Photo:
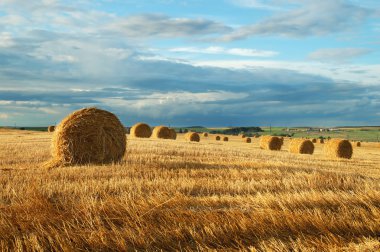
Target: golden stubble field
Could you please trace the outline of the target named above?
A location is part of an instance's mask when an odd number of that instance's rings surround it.
[[[90,166],[57,168],[49,170],[43,168],[43,163],[49,160],[51,133],[0,130],[0,251],[108,251],[112,250],[145,251],[236,250],[269,251],[380,251],[380,145],[376,143],[363,143],[361,147],[354,147],[354,155],[352,160],[334,160],[322,156],[322,144],[317,144],[314,156],[287,153],[288,144],[286,140],[281,152],[259,150],[258,139],[253,139],[253,144],[243,143],[240,137],[230,137],[230,142],[215,142],[213,134],[207,138],[201,137],[201,143],[190,143],[185,141],[182,134],[175,140],[128,139],[126,157],[124,163],[106,166]]]

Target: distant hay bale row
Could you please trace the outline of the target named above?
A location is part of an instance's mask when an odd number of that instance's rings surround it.
[[[299,139],[292,139],[289,146],[289,151],[290,153],[305,154],[313,154],[314,150],[314,145],[312,142],[312,141],[305,139],[301,139],[297,138]]]
[[[185,134],[185,139],[188,141],[194,142],[198,142],[200,141],[200,137],[198,133],[194,132],[189,132]]]
[[[48,126],[48,132],[54,132],[55,130],[55,126]]]
[[[282,144],[282,142],[280,138],[275,136],[262,136],[260,140],[260,147],[261,149],[270,150],[281,150]]]
[[[348,140],[338,139],[332,139],[326,143],[324,147],[324,154],[330,157],[335,158],[344,158],[349,159],[352,157],[353,153],[353,149],[351,144]]]
[[[151,128],[148,124],[142,123],[137,123],[131,128],[130,133],[131,136],[137,138],[150,138],[152,134],[152,132]]]
[[[113,114],[107,111],[95,108],[85,108],[72,113],[62,120],[56,128],[52,140],[52,153],[53,159],[46,164],[47,167],[53,167],[69,165],[77,165],[93,163],[94,164],[102,164],[116,162],[120,161],[124,156],[126,148],[126,140],[125,129],[117,117]]]

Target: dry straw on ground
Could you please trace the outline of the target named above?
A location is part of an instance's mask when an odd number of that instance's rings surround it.
[[[176,129],[171,128],[169,129],[170,131],[170,139],[175,140],[176,140],[177,136],[177,134],[175,130]]]
[[[116,162],[120,161],[123,157],[126,149],[126,137],[124,127],[115,115],[107,111],[95,108],[86,108],[74,112],[61,121],[54,133],[52,141],[53,148],[52,150],[53,160],[46,164],[49,167],[80,164],[102,164]]]
[[[133,137],[142,138],[148,138],[152,135],[152,131],[151,128],[148,124],[142,123],[137,123],[132,127],[130,131],[130,135]]]
[[[171,132],[169,128],[165,126],[157,126],[153,129],[152,136],[153,138],[170,139],[171,139]]]
[[[216,141],[220,141],[221,139],[221,137],[220,136],[216,136],[215,139]]]
[[[203,135],[203,137],[208,137],[208,133],[206,132],[204,132]]]
[[[290,153],[305,154],[313,154],[314,152],[314,145],[310,140],[298,139],[292,139],[289,146],[289,151]]]
[[[245,138],[242,140],[246,143],[251,143],[252,139],[251,141],[251,138],[247,137],[248,138]]]
[[[275,136],[262,136],[260,140],[260,147],[261,149],[270,150],[281,150],[282,144],[282,142],[280,138]]]
[[[55,130],[55,126],[48,126],[48,132],[54,132]]]
[[[324,151],[325,155],[326,155],[333,158],[344,158],[349,159],[352,157],[353,153],[353,149],[351,144],[350,141],[341,139],[332,139],[326,143],[324,147]]]
[[[229,139],[226,135],[224,138],[223,136],[223,141],[229,141]]]
[[[200,142],[198,141],[200,141],[200,137],[198,133],[194,132],[189,132],[185,135],[185,139],[188,141]]]

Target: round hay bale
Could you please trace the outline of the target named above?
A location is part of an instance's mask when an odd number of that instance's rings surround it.
[[[317,143],[317,139],[315,138],[313,138],[312,141],[312,143]]]
[[[223,136],[223,141],[227,141],[225,142],[229,141],[229,139],[226,135],[224,138]]]
[[[281,140],[279,137],[273,136],[262,136],[260,140],[260,147],[261,149],[270,150],[281,150],[282,145]]]
[[[177,134],[175,130],[176,129],[171,128],[169,129],[170,131],[170,139],[175,140],[176,140],[177,136]]]
[[[246,135],[245,134],[241,134],[240,137],[242,138],[246,138]]]
[[[190,132],[185,135],[185,139],[192,142],[198,142],[200,141],[200,137],[198,133],[194,132]]]
[[[284,143],[284,137],[280,137],[281,145],[285,144]]]
[[[169,128],[165,126],[157,126],[153,129],[152,136],[154,138],[167,139],[171,139],[171,132]]]
[[[148,124],[142,123],[136,123],[130,130],[130,134],[132,137],[141,138],[148,138],[152,135],[152,131],[150,126]]]
[[[220,141],[221,139],[221,137],[220,136],[216,136],[215,139],[216,141]]]
[[[359,140],[356,144],[357,147],[361,147],[361,142]]]
[[[248,138],[244,138],[243,141],[246,143],[251,143],[252,142],[251,138],[247,137]]]
[[[116,162],[120,161],[125,154],[126,146],[126,140],[125,129],[117,117],[113,114],[107,111],[95,108],[85,108],[72,113],[62,120],[55,130],[52,141],[53,148],[52,149],[53,160],[47,165],[51,167],[81,164],[102,164]]]
[[[54,132],[55,130],[55,126],[48,126],[48,130],[47,128],[48,132]]]
[[[203,135],[203,137],[208,137],[208,133],[206,132],[204,132]]]
[[[324,147],[324,151],[325,155],[326,155],[333,158],[344,158],[349,159],[351,158],[353,153],[353,149],[351,144],[348,140],[338,139],[332,139],[326,143]]]
[[[293,139],[290,143],[289,148],[289,152],[291,153],[304,154],[308,154],[312,155],[314,151],[314,145],[311,140],[297,139]]]
[[[324,139],[322,138],[320,138],[319,141],[320,144],[324,144]]]

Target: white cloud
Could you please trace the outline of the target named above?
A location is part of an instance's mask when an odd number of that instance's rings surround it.
[[[209,54],[222,54],[238,56],[249,57],[270,57],[274,56],[278,54],[279,53],[274,51],[260,50],[255,49],[239,48],[226,48],[214,46],[210,46],[212,47],[203,48],[189,47],[179,47],[170,49],[169,51],[174,52],[188,53]]]
[[[2,47],[4,48],[11,47],[15,45],[15,43],[13,39],[11,34],[8,32],[3,32],[1,33],[0,34],[0,48]]]
[[[322,61],[333,62],[338,62],[342,63],[357,57],[362,56],[371,52],[371,50],[370,49],[362,48],[327,48],[323,49],[320,49],[313,52],[308,55],[308,58],[312,60]]]
[[[9,118],[9,114],[5,113],[0,113],[0,119],[8,119]]]

